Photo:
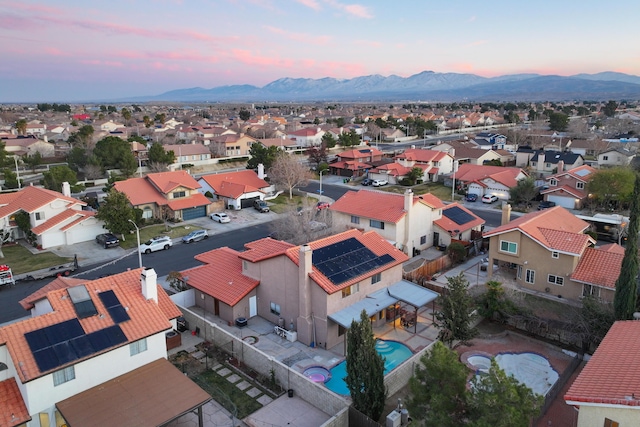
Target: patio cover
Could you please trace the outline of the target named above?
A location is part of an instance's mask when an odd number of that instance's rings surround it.
[[[161,426],[187,413],[199,408],[213,398],[165,359],[159,359],[146,365],[57,403],[56,406],[70,427],[100,427],[109,425],[134,427],[151,426]]]
[[[350,328],[351,324],[353,320],[359,321],[362,310],[365,309],[368,316],[372,316],[389,306],[401,301],[416,307],[421,307],[436,299],[439,295],[437,293],[405,280],[402,280],[386,288],[377,291],[367,296],[363,299],[335,313],[329,315],[328,317],[335,322],[346,328]]]

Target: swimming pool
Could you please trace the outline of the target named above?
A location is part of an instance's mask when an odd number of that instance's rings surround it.
[[[323,367],[319,366],[314,366],[306,369],[303,373],[304,377],[305,376],[314,382],[320,382],[324,383],[331,378],[331,374],[329,370]]]
[[[376,340],[376,349],[379,354],[385,358],[384,371],[385,375],[410,357],[414,353],[406,346],[399,342],[394,341]],[[331,377],[325,384],[328,389],[338,394],[347,396],[350,394],[348,389],[344,380],[346,376],[346,359],[330,369]]]

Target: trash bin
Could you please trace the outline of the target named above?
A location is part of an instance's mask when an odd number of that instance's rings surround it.
[[[247,326],[247,319],[244,317],[238,317],[235,321],[237,327],[241,328]]]
[[[288,397],[291,398],[293,397],[294,393],[293,389],[288,389]]]
[[[183,332],[189,329],[188,321],[183,317],[181,316],[177,318],[177,320],[176,324],[178,332]]]

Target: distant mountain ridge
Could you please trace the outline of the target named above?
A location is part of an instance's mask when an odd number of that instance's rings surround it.
[[[424,71],[408,77],[372,75],[345,79],[327,77],[319,79],[301,78],[281,78],[270,83],[261,88],[253,85],[239,85],[223,86],[206,89],[200,87],[174,90],[156,96],[136,97],[131,101],[234,102],[281,102],[292,101],[301,102],[324,101],[435,101],[442,102],[465,101],[539,101],[633,99],[640,99],[640,77],[616,72],[603,72],[595,74],[579,74],[567,77],[550,75],[528,74],[507,75],[489,78],[471,74],[447,73],[436,73],[432,71]]]

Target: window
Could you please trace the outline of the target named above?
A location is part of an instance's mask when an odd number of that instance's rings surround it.
[[[545,166],[545,168],[550,168],[551,166],[551,164],[550,163],[546,163]]]
[[[375,220],[370,220],[370,227],[379,229],[384,230],[384,222]]]
[[[619,423],[615,421],[611,420],[607,418],[605,418],[604,423],[604,427],[619,427]]]
[[[518,265],[517,268],[517,273],[516,277],[521,280],[522,278],[522,273],[523,269],[522,265]]]
[[[243,269],[243,270],[247,270],[248,268],[248,262],[245,260],[242,261]]]
[[[422,245],[426,244],[426,235],[424,235],[420,237],[420,245]]]
[[[503,252],[507,252],[513,254],[517,254],[517,243],[506,241],[500,241],[500,250]]]
[[[343,289],[342,292],[342,298],[344,298],[356,293],[359,291],[359,283],[357,283],[355,284]]]
[[[555,179],[551,179],[549,184],[551,185],[549,186],[557,186],[558,181]]]
[[[133,342],[129,345],[130,349],[130,356],[133,356],[147,350],[147,343],[146,338]]]
[[[75,374],[74,365],[66,368],[59,370],[53,373],[54,386],[57,386],[72,380],[75,379]]]
[[[606,156],[603,156],[603,161],[608,161],[608,156],[604,155]],[[606,423],[605,424],[606,426]]]
[[[35,219],[38,220],[44,220],[45,218],[44,212],[36,212],[35,215]]]
[[[586,297],[590,296],[598,298],[600,297],[600,288],[592,285],[584,284],[583,283],[582,297]]]
[[[585,187],[585,183],[583,182],[576,182],[576,188],[579,189],[584,189]]]
[[[359,224],[360,222],[360,217],[356,216],[351,216],[351,223],[355,224]]]
[[[561,286],[563,285],[563,277],[549,274],[551,275],[548,275],[548,282],[554,284]]]
[[[559,252],[555,251],[551,251],[553,252],[551,254],[552,258],[557,259],[559,258]]]
[[[281,310],[280,305],[273,302],[271,302],[270,305],[270,312],[276,315],[280,315],[281,314]]]
[[[535,282],[535,271],[533,270],[527,269],[526,271],[526,275],[525,279],[526,283],[534,284]]]
[[[374,274],[371,279],[371,284],[373,284],[377,283],[381,281],[381,273],[376,273],[378,274]]]
[[[537,162],[533,161],[532,160],[531,165],[532,167],[536,167]]]
[[[172,196],[174,199],[179,198],[185,197],[186,194],[185,191],[177,191],[172,193]]]

